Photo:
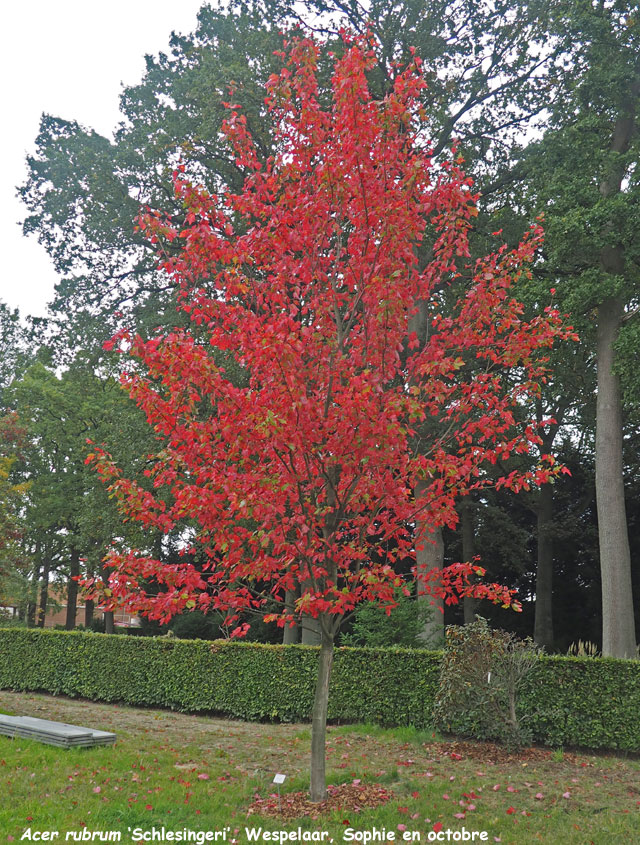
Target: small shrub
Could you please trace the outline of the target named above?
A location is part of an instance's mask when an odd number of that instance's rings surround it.
[[[104,616],[98,616],[100,617],[95,616],[91,621],[90,626],[90,630],[95,633],[105,633],[105,621]]]
[[[21,619],[17,617],[13,617],[0,613],[0,627],[5,628],[10,628],[27,629],[27,623],[25,619]]]
[[[398,590],[396,596],[397,605],[389,616],[382,607],[372,603],[363,603],[356,611],[350,632],[342,634],[341,644],[345,646],[361,646],[377,648],[398,646],[411,648],[421,646],[420,636],[428,619],[432,616],[434,611],[427,605],[418,601],[415,595],[405,596]]]
[[[176,616],[172,621],[170,629],[174,636],[181,639],[189,639],[214,640],[221,637],[221,631],[220,624],[223,618],[218,614],[206,615],[200,611],[194,610],[194,611]]]
[[[532,733],[518,709],[518,694],[524,680],[538,662],[539,652],[531,639],[519,640],[514,634],[490,628],[486,620],[479,617],[474,623],[463,626],[448,626],[439,686],[434,705],[434,723],[446,732],[478,739],[496,740],[512,747],[519,747],[532,741]]]

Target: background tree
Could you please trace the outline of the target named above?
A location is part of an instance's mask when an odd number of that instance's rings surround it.
[[[51,257],[60,279],[51,308],[57,328],[57,352],[66,360],[80,356],[93,360],[106,339],[126,322],[149,333],[159,325],[173,325],[177,317],[171,288],[156,270],[155,250],[142,230],[134,230],[133,222],[144,205],[168,211],[177,218],[185,212],[175,201],[170,174],[180,159],[192,177],[239,188],[244,178],[221,131],[225,106],[231,97],[242,105],[263,157],[269,155],[270,143],[264,119],[264,84],[275,66],[274,50],[282,47],[282,35],[264,26],[257,12],[237,9],[227,12],[202,6],[196,32],[190,37],[172,36],[169,53],[147,58],[147,69],[142,83],[125,89],[121,98],[122,122],[112,141],[72,120],[44,114],[36,142],[36,154],[28,158],[29,178],[20,191],[29,213],[24,222],[24,233],[36,235]]]
[[[12,310],[4,303],[0,301],[0,410],[10,411],[10,401],[7,394],[9,388],[14,380],[19,377],[26,367],[34,350],[34,346],[29,332],[21,323],[18,309]]]
[[[112,142],[73,121],[45,114],[33,156],[28,159],[29,178],[20,191],[29,212],[24,224],[25,234],[35,234],[50,254],[61,277],[52,307],[61,320],[58,331],[68,347],[100,345],[129,314],[137,328],[148,330],[176,319],[170,288],[155,269],[154,251],[143,231],[134,232],[131,222],[145,204],[179,217],[184,211],[175,204],[170,175],[179,157],[191,177],[217,188],[225,185],[237,190],[245,177],[221,131],[227,101],[242,105],[262,160],[271,153],[272,141],[264,107],[263,86],[275,67],[274,51],[282,48],[282,31],[303,18],[305,26],[320,25],[332,38],[331,46],[341,50],[337,36],[341,20],[360,33],[370,24],[382,45],[376,66],[368,74],[377,97],[389,91],[395,73],[393,61],[408,62],[413,46],[426,64],[428,85],[422,93],[435,155],[446,154],[457,137],[468,168],[487,199],[501,196],[523,166],[517,140],[554,98],[562,66],[550,45],[548,21],[551,2],[502,2],[495,4],[401,2],[307,3],[292,8],[289,3],[232,3],[226,11],[203,6],[193,35],[171,37],[169,53],[147,58],[147,69],[141,84],[125,88],[121,100],[122,122]],[[328,82],[328,71],[321,68],[320,75]]]
[[[29,484],[15,478],[15,465],[20,459],[25,443],[26,433],[15,413],[8,413],[0,417],[0,604],[14,605],[19,604],[24,588],[24,577],[27,566],[21,542],[25,529],[24,506]]]
[[[29,489],[23,500],[21,545],[23,558],[30,561],[31,590],[29,620],[44,626],[50,585],[55,582],[67,600],[66,628],[75,627],[79,576],[99,572],[105,549],[115,537],[140,540],[139,532],[131,529],[125,532],[116,510],[92,472],[85,465],[88,437],[96,437],[110,443],[122,462],[135,472],[139,465],[138,451],[151,439],[138,411],[125,401],[115,379],[95,376],[93,372],[74,367],[59,375],[40,362],[31,366],[20,379],[14,382],[9,395],[25,430],[26,442],[15,474]],[[83,623],[91,624],[90,604]]]
[[[538,209],[547,208],[547,258],[544,277],[557,286],[561,304],[576,316],[583,339],[597,368],[597,398],[595,448],[596,496],[598,510],[599,548],[602,582],[603,654],[626,658],[635,655],[636,642],[630,556],[624,490],[623,430],[624,419],[616,350],[617,346],[636,357],[634,333],[623,330],[635,317],[638,293],[638,186],[637,175],[638,143],[637,116],[640,94],[640,48],[636,3],[575,3],[553,22],[558,33],[565,35],[573,70],[571,83],[564,88],[556,109],[552,109],[545,137],[531,154],[538,167],[528,189],[535,195]]]

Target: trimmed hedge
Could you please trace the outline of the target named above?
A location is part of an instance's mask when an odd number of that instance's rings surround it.
[[[529,715],[534,737],[551,746],[566,745],[597,749],[618,749],[640,753],[640,661],[608,658],[588,658],[557,656],[544,656],[522,685],[522,710]]]
[[[91,633],[0,628],[0,688],[24,691],[42,691],[100,701],[118,701],[133,705],[164,707],[191,712],[209,712],[250,720],[306,721],[311,715],[318,649],[305,646],[283,646],[248,643],[109,636]],[[640,661],[567,657],[543,657],[528,677],[519,702],[531,725],[536,740],[545,744],[640,751]],[[350,648],[337,648],[332,676],[328,718],[342,722],[368,722],[389,726],[413,724],[417,728],[430,728],[432,707],[438,685],[441,653],[423,650]]]
[[[185,711],[207,711],[249,720],[269,719],[300,722],[311,718],[318,650],[304,645],[285,646],[235,642],[144,638],[46,630],[0,629],[0,688],[24,691],[42,691],[100,701],[119,701],[134,705],[165,707]],[[430,725],[432,703],[439,679],[440,653],[402,649],[337,648],[332,672],[328,719],[346,722],[371,722],[389,726],[400,724]]]

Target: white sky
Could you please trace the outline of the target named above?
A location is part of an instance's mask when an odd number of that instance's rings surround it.
[[[22,314],[44,315],[47,303],[52,297],[56,276],[44,250],[34,238],[24,238],[17,224],[27,212],[15,195],[15,187],[26,179],[25,155],[34,151],[40,116],[44,112],[81,123],[109,136],[119,120],[118,101],[122,83],[129,85],[139,81],[144,71],[144,55],[167,50],[171,31],[189,33],[195,29],[197,12],[205,0],[26,0],[14,0],[4,6],[2,20],[5,36],[0,53],[0,72],[4,93],[2,108],[4,129],[0,135],[0,246],[3,266],[0,276],[0,298],[12,307],[19,307]]]

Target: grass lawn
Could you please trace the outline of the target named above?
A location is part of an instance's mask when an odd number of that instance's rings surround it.
[[[307,725],[255,724],[87,702],[41,695],[0,692],[0,712],[52,719],[113,731],[119,736],[115,747],[65,750],[25,740],[0,737],[0,845],[6,841],[101,841],[94,833],[119,832],[121,842],[128,843],[164,829],[164,838],[146,841],[180,842],[176,835],[220,830],[218,842],[248,843],[247,829],[327,832],[324,843],[363,842],[363,834],[378,831],[377,843],[393,832],[395,843],[413,835],[413,841],[473,841],[454,837],[454,832],[486,831],[488,843],[608,844],[640,842],[640,760],[535,749],[511,756],[493,746],[473,743],[446,743],[438,736],[407,729],[385,730],[370,726],[330,727],[328,735],[328,782],[333,783],[379,784],[391,794],[387,803],[370,809],[330,810],[316,819],[306,816],[285,821],[248,811],[258,795],[263,800],[274,792],[273,777],[277,771],[287,775],[282,794],[306,790],[310,729]],[[45,831],[59,831],[56,839],[35,839]]]

